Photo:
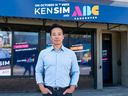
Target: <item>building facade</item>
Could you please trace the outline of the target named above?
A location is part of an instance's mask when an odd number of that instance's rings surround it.
[[[16,11],[9,12],[11,7],[6,8],[2,6],[0,17],[0,35],[3,41],[2,46],[2,50],[9,51],[9,57],[3,58],[2,53],[0,55],[0,78],[1,84],[0,90],[4,91],[11,90],[15,91],[16,90],[20,91],[23,90],[38,90],[36,85],[35,78],[35,72],[34,70],[38,56],[39,52],[43,49],[48,47],[52,45],[50,39],[49,28],[52,24],[56,23],[61,25],[64,27],[65,37],[63,44],[68,48],[72,50],[76,53],[78,61],[80,68],[80,78],[78,86],[79,89],[88,89],[92,88],[101,89],[105,86],[117,86],[119,85],[128,86],[128,74],[127,69],[128,65],[127,61],[128,55],[128,20],[124,17],[127,17],[128,13],[125,14],[127,7],[119,7],[104,5],[104,2],[92,2],[92,5],[79,2],[80,3],[72,1],[72,3],[68,1],[64,1],[58,2],[59,1],[49,2],[42,2],[39,0],[41,2],[33,2],[35,8],[33,12],[31,16],[28,12],[27,14],[28,10],[31,6],[30,5],[24,14],[22,11],[18,12],[17,11],[19,7],[11,9]],[[110,9],[113,8],[120,11],[124,10],[124,12],[118,17],[119,13],[111,13],[111,11],[104,15],[103,14],[102,10],[109,11],[101,8],[106,8]],[[12,5],[23,6],[27,6],[28,3],[24,4],[20,2],[13,2]],[[73,19],[69,16],[68,12],[70,12],[69,9],[71,7]],[[106,17],[107,14],[113,17]],[[8,88],[4,85],[11,85]],[[112,4],[114,2],[108,2],[108,4]],[[4,6],[5,2],[2,1]],[[50,9],[54,7],[56,9]],[[103,19],[102,16],[106,16]],[[5,8],[7,10],[2,10]],[[21,8],[21,10],[25,8]],[[117,16],[117,18],[113,16]]]

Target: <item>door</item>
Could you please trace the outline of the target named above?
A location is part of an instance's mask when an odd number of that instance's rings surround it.
[[[103,34],[102,37],[102,58],[103,72],[103,84],[104,86],[109,85],[113,84],[112,83],[112,34]]]

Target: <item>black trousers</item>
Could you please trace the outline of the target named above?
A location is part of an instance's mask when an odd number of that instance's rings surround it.
[[[72,96],[71,92],[70,94],[68,93],[64,95],[63,94],[63,92],[69,87],[63,88],[53,88],[48,86],[44,86],[47,88],[53,93],[51,94],[43,94],[43,96],[71,96]]]

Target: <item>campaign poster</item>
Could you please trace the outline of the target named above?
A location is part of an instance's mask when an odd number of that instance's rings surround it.
[[[12,33],[7,31],[0,31],[0,76],[11,76],[11,64],[10,66],[11,58],[11,54],[12,40]]]
[[[92,53],[91,49],[92,51],[92,46],[91,35],[87,34],[88,35],[84,34],[80,35],[82,34],[71,34],[69,40],[70,42],[69,43],[70,49],[74,51],[77,57],[77,59],[80,69],[80,75],[91,75],[92,73]]]
[[[35,66],[37,61],[38,55],[38,33],[36,32],[14,32],[14,42],[13,46],[14,54],[14,60],[13,75],[16,76],[33,76],[35,72]]]

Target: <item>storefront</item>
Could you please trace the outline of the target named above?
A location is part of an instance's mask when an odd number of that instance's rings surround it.
[[[128,43],[127,39],[128,37],[128,26],[127,28],[128,21],[126,18],[128,15],[127,7],[121,7],[109,6],[97,4],[89,4],[70,2],[65,1],[65,2],[52,1],[46,2],[38,0],[38,1],[24,1],[24,3],[19,1],[8,1],[8,4],[3,0],[1,4],[0,11],[0,36],[2,37],[3,45],[2,43],[3,50],[5,50],[9,53],[8,57],[4,57],[0,55],[1,59],[0,60],[0,80],[5,83],[11,80],[12,85],[16,87],[21,85],[15,84],[16,80],[18,80],[22,83],[20,80],[26,80],[25,82],[29,82],[27,80],[30,80],[30,84],[35,88],[34,74],[34,70],[39,52],[43,49],[48,47],[52,45],[50,40],[49,27],[54,23],[61,24],[64,28],[65,34],[65,38],[63,43],[66,47],[71,49],[76,53],[78,61],[80,68],[80,72],[79,89],[86,89],[91,88],[102,89],[104,86],[121,85],[128,86],[128,78],[126,77],[127,73],[125,68],[127,68],[127,55],[128,51],[127,47]],[[16,7],[11,7],[10,5],[14,6]],[[119,13],[122,12],[122,14]]]

